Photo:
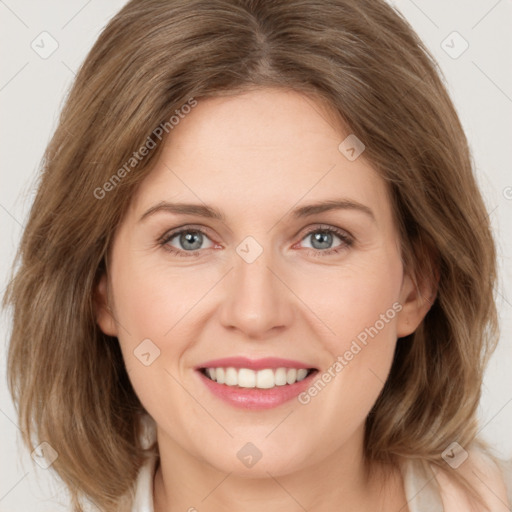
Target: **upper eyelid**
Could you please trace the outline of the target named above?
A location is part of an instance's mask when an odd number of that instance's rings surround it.
[[[209,236],[210,230],[204,226],[190,225],[188,224],[183,226],[178,227],[167,230],[158,238],[158,241],[168,240],[179,234],[184,231],[196,231],[200,232]]]

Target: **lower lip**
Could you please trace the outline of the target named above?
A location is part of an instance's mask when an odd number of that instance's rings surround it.
[[[311,380],[317,372],[312,372],[303,380],[290,385],[278,386],[269,389],[249,388],[245,388],[220,384],[208,378],[200,371],[198,371],[201,379],[210,391],[219,398],[233,406],[244,409],[262,410],[277,407],[295,398],[311,384]]]

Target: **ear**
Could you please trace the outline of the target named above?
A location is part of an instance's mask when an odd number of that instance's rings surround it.
[[[108,295],[108,279],[106,273],[103,273],[95,290],[94,299],[94,305],[96,318],[96,322],[104,334],[114,337],[118,335],[117,326],[112,312],[109,306]]]
[[[407,274],[404,275],[400,296],[400,302],[402,306],[402,310],[397,314],[397,337],[399,338],[412,334],[418,327],[430,309],[434,302],[437,294],[439,275],[437,271],[433,271],[428,278],[425,278],[415,284],[413,279]]]

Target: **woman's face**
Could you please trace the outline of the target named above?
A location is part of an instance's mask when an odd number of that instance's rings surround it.
[[[113,241],[109,281],[100,283],[100,294],[104,299],[109,285],[111,318],[107,308],[100,308],[97,321],[105,332],[118,337],[129,376],[142,403],[157,423],[160,448],[163,453],[186,453],[218,470],[255,476],[282,475],[323,461],[344,450],[360,457],[365,419],[378,396],[389,373],[397,338],[413,332],[424,315],[410,279],[402,271],[398,237],[385,184],[359,153],[351,138],[339,147],[347,136],[318,103],[298,93],[271,89],[261,89],[243,94],[202,100],[174,128],[155,169],[142,183]],[[214,382],[205,375],[207,367],[224,368],[214,375],[229,384]]]

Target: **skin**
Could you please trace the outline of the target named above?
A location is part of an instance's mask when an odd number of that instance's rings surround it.
[[[375,474],[368,479],[364,471],[363,447],[364,421],[388,377],[397,338],[413,333],[428,311],[431,289],[418,290],[404,271],[400,257],[398,236],[385,183],[362,156],[350,162],[337,148],[348,134],[323,105],[297,92],[274,89],[256,89],[248,92],[202,100],[174,129],[155,168],[142,183],[113,241],[109,274],[99,284],[98,324],[105,333],[118,337],[133,386],[145,408],[156,421],[161,460],[154,481],[155,512],[183,511],[195,506],[198,511],[314,511],[399,510],[406,502],[399,469],[375,465]],[[301,360],[325,372],[365,327],[371,326],[397,301],[403,308],[307,406],[294,400],[267,411],[240,410],[221,401],[206,388],[194,368],[207,360],[231,356],[263,357],[272,356]],[[176,256],[157,243],[162,234],[186,225],[205,230],[199,256]],[[145,211],[162,201],[207,204],[223,212],[225,221],[190,215],[159,212],[140,220]],[[344,198],[370,207],[375,218],[355,209],[334,210],[299,219],[291,218],[291,209],[324,200]],[[340,252],[324,255],[307,231],[327,226],[338,227],[354,239],[350,247],[334,234],[330,248],[342,248]],[[160,356],[149,366],[142,365],[132,352],[147,337],[160,349]],[[235,250],[247,236],[252,236],[264,251],[253,263],[247,263]],[[248,441],[255,444],[263,456],[251,469],[243,466],[236,454]],[[168,245],[189,254],[177,235]]]

